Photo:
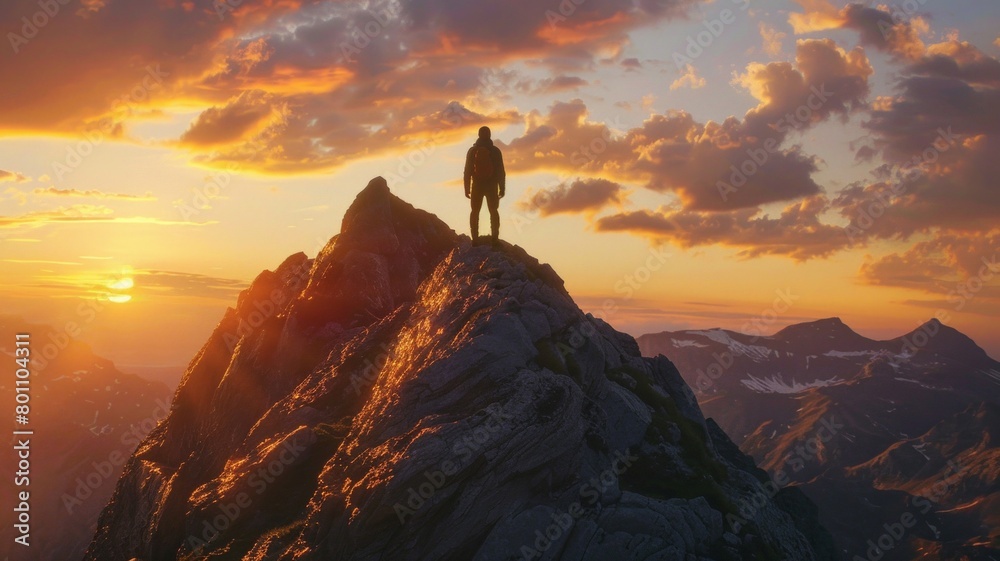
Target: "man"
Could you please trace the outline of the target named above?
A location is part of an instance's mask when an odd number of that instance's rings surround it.
[[[479,129],[479,137],[467,154],[464,172],[464,185],[466,197],[471,199],[472,210],[470,219],[471,233],[474,243],[478,238],[479,215],[484,197],[490,214],[492,240],[493,245],[497,243],[499,231],[499,199],[505,195],[505,173],[501,151],[492,143],[490,127],[484,126]]]

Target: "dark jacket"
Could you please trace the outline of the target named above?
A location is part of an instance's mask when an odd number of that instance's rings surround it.
[[[490,146],[493,157],[494,168],[496,171],[496,176],[494,180],[499,188],[499,192],[503,194],[505,190],[505,172],[501,150],[494,145],[491,139],[479,138],[467,153],[466,161],[464,171],[464,185],[467,192],[469,191],[471,183],[474,160],[473,151],[476,147],[483,146]]]

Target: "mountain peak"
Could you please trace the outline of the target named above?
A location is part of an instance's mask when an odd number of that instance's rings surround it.
[[[895,344],[901,345],[904,351],[912,353],[933,353],[964,361],[973,364],[993,364],[994,362],[980,346],[968,336],[954,328],[943,323],[936,318],[931,318],[912,331],[901,337],[891,340]]]
[[[800,344],[817,344],[828,349],[832,348],[844,351],[858,350],[870,347],[875,342],[855,332],[838,317],[832,317],[790,325],[775,333],[773,338]]]
[[[378,177],[361,192],[345,216],[342,231],[313,261],[305,289],[285,285],[290,298],[263,321],[246,321],[233,345],[224,344],[236,311],[228,314],[188,370],[171,414],[128,461],[111,505],[104,511],[86,559],[244,558],[249,559],[473,559],[489,561],[521,556],[546,533],[546,559],[604,559],[629,550],[632,559],[652,558],[670,549],[679,558],[747,558],[770,547],[786,558],[814,560],[815,519],[803,520],[783,509],[810,510],[778,500],[754,502],[754,525],[723,522],[759,494],[757,476],[723,433],[709,430],[692,393],[669,360],[642,358],[633,339],[579,309],[554,271],[517,246],[476,246],[433,216],[398,199]],[[239,520],[215,527],[220,505],[240,504]],[[262,470],[271,471],[266,485],[259,485]],[[240,307],[255,306],[254,298],[244,297]]]
[[[294,310],[298,321],[317,329],[333,322],[345,327],[365,325],[388,314],[402,302],[415,299],[416,289],[448,251],[458,243],[460,237],[435,215],[413,207],[390,192],[385,179],[376,176],[357,196],[345,214],[340,232],[316,256],[303,297],[305,301]]]

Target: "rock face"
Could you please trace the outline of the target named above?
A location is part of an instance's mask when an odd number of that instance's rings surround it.
[[[146,439],[128,463],[85,559],[105,561],[196,559],[296,560],[467,559],[649,560],[831,559],[828,534],[817,524],[814,506],[792,489],[770,494],[760,485],[767,477],[712,423],[706,424],[692,393],[669,360],[642,358],[634,340],[578,309],[555,272],[516,246],[477,247],[433,216],[398,200],[379,177],[360,193],[344,218],[342,230],[313,261],[299,253],[272,272],[263,272],[224,317],[185,375],[168,418]]]
[[[968,337],[934,318],[902,337],[878,342],[857,334],[835,317],[788,327],[769,337],[718,330],[668,332],[639,336],[639,346],[646,356],[667,355],[695,390],[705,414],[713,419],[776,480],[791,481],[820,507],[820,522],[833,533],[846,559],[878,558],[884,561],[982,561],[1000,558],[1000,374],[1000,366]],[[900,534],[900,519],[909,522]]]

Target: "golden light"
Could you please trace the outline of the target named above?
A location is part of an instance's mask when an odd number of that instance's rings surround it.
[[[106,287],[114,292],[105,295],[107,301],[120,304],[128,302],[132,299],[131,295],[122,293],[133,288],[135,284],[131,274],[131,268],[124,268],[118,277],[110,282],[106,283]]]
[[[107,287],[113,290],[127,290],[133,288],[134,284],[134,280],[128,277],[124,277],[107,284]]]

